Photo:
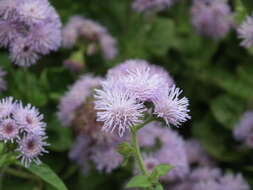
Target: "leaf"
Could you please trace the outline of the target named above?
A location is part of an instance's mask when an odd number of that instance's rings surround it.
[[[156,166],[153,170],[151,174],[151,178],[153,179],[157,179],[162,176],[166,175],[173,167],[167,164],[160,164]]]
[[[67,188],[60,178],[55,174],[53,170],[50,169],[47,165],[43,164],[38,165],[34,164],[33,164],[28,168],[27,168],[28,170],[38,176],[46,182],[53,186],[54,187],[58,190],[67,190]]]
[[[244,110],[244,107],[242,102],[237,99],[227,96],[223,95],[225,96],[220,96],[212,101],[211,104],[211,109],[214,116],[217,120],[219,122],[224,126],[229,129],[233,129],[233,128],[235,124],[238,120],[241,114]]]
[[[242,0],[242,4],[243,3],[245,8],[247,9],[249,14],[252,12],[253,8],[253,1],[251,0]]]
[[[160,184],[156,185],[156,186],[154,190],[163,190],[164,189],[162,185]]]
[[[247,10],[245,6],[243,6],[242,0],[236,0],[236,5],[235,7],[236,11],[235,16],[235,20],[239,23],[243,22],[244,18],[245,19],[247,15]]]
[[[124,143],[120,143],[117,148],[117,150],[124,158],[123,165],[126,165],[130,157],[133,156],[134,152],[134,150],[132,146],[127,142],[122,142]]]
[[[126,187],[129,188],[139,187],[146,188],[151,186],[152,185],[151,182],[150,182],[148,177],[143,175],[138,175],[140,176],[134,176],[128,183]]]
[[[167,53],[168,48],[172,46],[174,41],[174,24],[173,20],[166,18],[156,18],[153,24],[153,25],[150,26],[151,28],[149,32],[147,33],[147,37],[148,49],[153,53],[159,55],[163,55]]]

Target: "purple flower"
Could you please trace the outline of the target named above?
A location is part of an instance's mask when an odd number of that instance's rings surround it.
[[[96,22],[87,18],[86,18],[79,16],[72,16],[69,20],[69,21],[65,26],[64,25],[62,37],[63,35],[63,46],[66,48],[72,48],[76,43],[79,38],[85,41],[88,48],[87,53],[89,55],[94,54],[97,50],[99,48],[93,48],[99,45],[105,59],[109,60],[113,58],[117,55],[117,45],[116,41],[108,32],[103,26]]]
[[[250,186],[249,185],[245,180],[241,174],[228,174],[224,175],[221,179],[220,177],[220,184],[222,188],[219,189],[226,190],[250,190]]]
[[[20,125],[21,129],[27,132],[27,133],[36,135],[41,136],[45,134],[45,129],[46,125],[42,120],[44,119],[42,114],[39,113],[38,109],[29,104],[27,106],[23,107],[22,103],[18,103],[17,107],[13,114],[13,118],[14,118],[18,125]]]
[[[143,112],[146,111],[143,104],[137,101],[134,95],[125,91],[121,88],[117,86],[112,87],[114,84],[112,80],[112,84],[104,83],[102,89],[96,89],[95,102],[95,108],[97,111],[97,121],[104,122],[103,130],[112,132],[116,129],[118,130],[118,134],[122,137],[126,129],[128,129],[133,126],[142,122],[141,118],[143,117]]]
[[[16,103],[15,105],[13,97],[6,97],[8,98],[1,99],[0,102],[0,119],[2,119],[10,116],[10,115],[14,110],[16,107]]]
[[[1,45],[9,48],[11,58],[14,63],[21,66],[29,66],[36,63],[40,56],[56,50],[60,47],[61,37],[61,23],[59,17],[54,9],[47,0],[5,0],[1,1],[0,8],[0,15],[2,15],[0,22],[0,28],[1,30],[0,35]]]
[[[208,155],[199,141],[193,139],[189,139],[188,141],[187,139],[185,146],[186,144],[186,150],[188,161],[191,163],[197,163],[203,166],[209,166],[213,165],[213,161],[212,160]]]
[[[44,154],[42,153],[48,153],[48,151],[46,151],[44,147],[49,145],[43,141],[47,138],[35,135],[29,135],[24,137],[19,141],[19,146],[17,149],[18,152],[20,152],[20,155],[16,158],[21,159],[21,163],[25,165],[25,167],[29,167],[29,166],[33,161],[37,164],[40,164],[41,162],[39,158],[38,157],[42,155]]]
[[[176,0],[135,0],[132,5],[133,9],[138,12],[142,12],[151,13],[158,12],[170,7],[170,6],[176,2]]]
[[[159,98],[155,101],[155,109],[154,114],[164,119],[167,125],[171,124],[175,126],[177,126],[181,125],[181,123],[185,122],[189,119],[191,118],[188,113],[190,110],[188,109],[189,103],[188,98],[184,97],[180,99],[179,97],[182,92],[179,88],[176,88],[174,84],[170,89],[169,87],[168,97],[163,96]]]
[[[246,19],[241,25],[238,29],[237,31],[238,31],[239,38],[242,39],[241,46],[248,48],[253,45],[253,16],[248,16]]]
[[[0,122],[0,139],[4,141],[5,142],[9,141],[13,142],[15,139],[19,138],[19,128],[20,128],[16,123],[14,120],[10,119],[5,119]]]
[[[195,169],[191,172],[191,173],[189,177],[190,180],[191,178],[191,180],[196,182],[197,181],[201,181],[211,179],[219,179],[222,175],[222,173],[220,169],[218,168],[201,167],[199,167]]]
[[[93,153],[91,157],[91,158],[94,162],[96,166],[97,170],[102,171],[104,170],[106,173],[110,173],[110,172],[121,164],[123,160],[122,156],[117,152],[115,148],[104,148],[100,147],[97,149],[93,149]]]
[[[234,137],[238,140],[243,141],[247,146],[252,147],[252,139],[253,131],[252,133],[253,125],[253,111],[249,110],[250,111],[246,111],[242,116],[240,120],[236,125],[233,132],[234,133]]]
[[[232,14],[229,6],[225,0],[194,0],[194,3],[192,7],[192,23],[195,28],[200,34],[216,39],[222,38],[227,34],[230,29],[232,25]]]
[[[151,174],[153,170],[156,166],[160,164],[160,161],[156,158],[154,157],[156,156],[150,155],[144,155],[143,157],[144,161],[144,165],[147,170],[149,174]]]
[[[91,76],[93,75],[83,75],[82,77],[73,84],[61,99],[60,103],[58,107],[58,117],[64,126],[66,126],[70,125],[75,115],[75,112],[77,108],[83,104],[88,97],[92,96],[93,89],[98,86],[101,79],[102,78]]]

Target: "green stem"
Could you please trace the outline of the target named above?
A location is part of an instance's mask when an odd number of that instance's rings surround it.
[[[141,124],[140,125],[136,125],[134,128],[134,132],[135,130],[136,132],[140,129],[147,125],[149,123],[153,121],[154,119],[151,115],[148,119]]]
[[[27,179],[31,179],[38,180],[38,178],[33,176],[33,175],[30,174],[26,172],[17,170],[16,169],[8,168],[5,170],[6,173],[14,176]]]
[[[145,167],[143,159],[141,155],[140,148],[138,143],[137,134],[137,130],[135,130],[131,128],[132,140],[132,144],[135,150],[135,156],[138,163],[140,169],[143,175],[148,175],[148,173]]]

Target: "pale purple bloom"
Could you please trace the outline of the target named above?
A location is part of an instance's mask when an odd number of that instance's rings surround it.
[[[21,66],[29,66],[36,63],[40,56],[56,50],[60,47],[61,37],[61,23],[59,17],[54,9],[47,0],[5,0],[0,2],[0,15],[2,16],[0,20],[0,35],[1,45],[9,48],[11,58],[14,63]]]
[[[75,115],[75,110],[84,103],[86,99],[90,96],[92,96],[93,89],[98,86],[101,79],[102,78],[91,76],[93,75],[84,75],[80,77],[80,79],[75,82],[69,89],[61,99],[60,103],[58,107],[58,116],[63,125],[66,126],[70,125]]]
[[[33,161],[37,164],[40,164],[41,162],[39,158],[39,156],[43,155],[43,153],[48,153],[48,151],[46,151],[44,147],[49,145],[43,141],[47,138],[35,135],[29,135],[24,137],[19,141],[19,147],[18,145],[17,151],[21,153],[20,154],[18,157],[19,160],[20,158],[22,165],[23,163],[25,167],[29,167],[29,166]]]
[[[229,6],[225,0],[194,0],[194,3],[192,7],[192,23],[195,28],[200,34],[210,37],[214,39],[218,39],[222,38],[227,34],[231,27],[233,22],[232,21],[232,15],[231,10]]]
[[[242,41],[240,45],[244,47],[248,48],[253,45],[253,16],[248,16],[245,21],[241,24],[237,31],[240,39],[242,39]]]
[[[208,190],[206,189],[211,190],[223,190],[218,183],[218,182],[212,179],[205,181],[201,181],[195,184],[193,188],[193,190]]]
[[[170,129],[166,128],[163,128],[163,131],[161,135],[160,134],[160,139],[163,145],[161,149],[156,153],[157,157],[160,162],[161,163],[165,163],[170,165],[174,167],[170,171],[167,175],[160,178],[166,181],[172,181],[178,179],[183,179],[189,172],[189,164],[187,159],[185,147],[185,143],[181,136],[174,131]]]
[[[157,158],[156,159],[154,155],[144,155],[143,157],[144,161],[144,165],[147,170],[149,174],[151,174],[153,170],[156,166],[160,164],[160,162]]]
[[[43,121],[44,118],[42,114],[39,113],[38,109],[33,106],[30,104],[24,107],[20,102],[17,106],[16,110],[13,113],[13,117],[17,123],[19,126],[20,124],[21,129],[27,132],[27,133],[36,135],[41,136],[45,134],[45,129],[46,125]]]
[[[195,169],[191,172],[191,173],[189,177],[192,181],[199,181],[211,179],[219,179],[222,175],[222,173],[220,169],[218,168],[201,167],[199,167]]]
[[[8,119],[10,118],[6,119],[5,119],[0,122],[0,139],[6,142],[9,141],[13,142],[15,139],[19,138],[19,128],[20,128],[13,119]]]
[[[110,173],[112,170],[116,168],[122,163],[123,159],[121,155],[116,151],[116,148],[112,148],[104,147],[106,148],[99,147],[99,151],[98,149],[93,149],[93,153],[91,157],[91,158],[94,162],[96,166],[97,170],[101,171],[105,171],[106,173]]]
[[[115,84],[109,85],[105,82],[102,89],[96,89],[95,102],[95,108],[97,111],[97,121],[104,122],[103,130],[112,132],[116,129],[120,137],[122,137],[126,130],[133,126],[142,122],[143,112],[146,111],[143,104],[137,101],[134,95],[125,91],[121,88],[116,86],[112,87]]]
[[[204,149],[200,142],[194,139],[189,139],[188,141],[187,139],[185,146],[186,146],[186,150],[188,161],[191,163],[197,163],[203,166],[208,166],[213,165],[213,161],[212,160],[208,155],[206,151]]]
[[[96,22],[90,19],[80,16],[72,16],[64,27],[63,30],[63,46],[66,48],[72,48],[76,43],[79,38],[85,40],[87,44],[88,49],[86,53],[90,55],[94,54],[97,50],[96,46],[99,45],[105,59],[109,60],[113,58],[117,55],[117,43],[116,41],[103,26]]]
[[[249,110],[250,111],[246,111],[242,116],[240,120],[236,125],[233,132],[234,133],[234,137],[238,140],[243,141],[247,146],[252,147],[253,147],[252,144],[253,126],[253,111]]]
[[[182,91],[174,85],[169,89],[168,95],[167,97],[163,96],[162,96],[158,99],[155,102],[155,107],[154,114],[164,119],[167,125],[171,124],[175,126],[179,126],[184,122],[191,118],[188,113],[190,110],[188,109],[189,103],[188,98],[184,97],[180,99],[179,96],[181,95]]]
[[[250,186],[249,185],[245,180],[241,174],[227,174],[225,175],[221,178],[220,179],[221,190],[250,190]]]
[[[0,102],[0,119],[2,119],[10,116],[16,107],[16,103],[15,105],[13,97],[6,97],[8,98],[1,99]]]
[[[142,12],[151,13],[158,12],[170,7],[173,4],[178,0],[134,0],[133,4],[132,5],[133,9],[138,12]]]

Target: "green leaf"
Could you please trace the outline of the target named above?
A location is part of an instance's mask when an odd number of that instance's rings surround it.
[[[43,164],[38,165],[34,164],[33,164],[28,168],[27,168],[28,170],[38,176],[46,182],[53,186],[54,187],[58,190],[67,190],[67,188],[60,178],[55,174],[53,170],[48,167],[47,165]]]
[[[124,157],[123,165],[126,165],[130,157],[133,156],[134,152],[134,148],[127,142],[122,142],[124,143],[119,144],[117,149],[120,154]]]
[[[148,177],[143,175],[139,175],[141,176],[134,176],[128,183],[126,187],[129,188],[139,187],[146,188],[151,186],[152,185]]]
[[[246,18],[247,14],[247,10],[245,6],[243,6],[243,4],[241,0],[236,0],[236,5],[235,7],[236,11],[235,15],[235,19],[239,24]]]
[[[243,3],[245,8],[247,9],[249,14],[253,11],[253,1],[251,0],[242,0],[242,4]]]
[[[212,101],[211,104],[211,109],[214,116],[217,120],[219,122],[224,126],[229,129],[233,129],[234,126],[239,119],[240,116],[244,110],[244,108],[243,104],[240,100],[227,96],[223,95],[225,96],[220,96]]]
[[[167,174],[173,167],[173,166],[166,164],[160,164],[156,166],[153,170],[151,176],[152,179],[156,179]]]

